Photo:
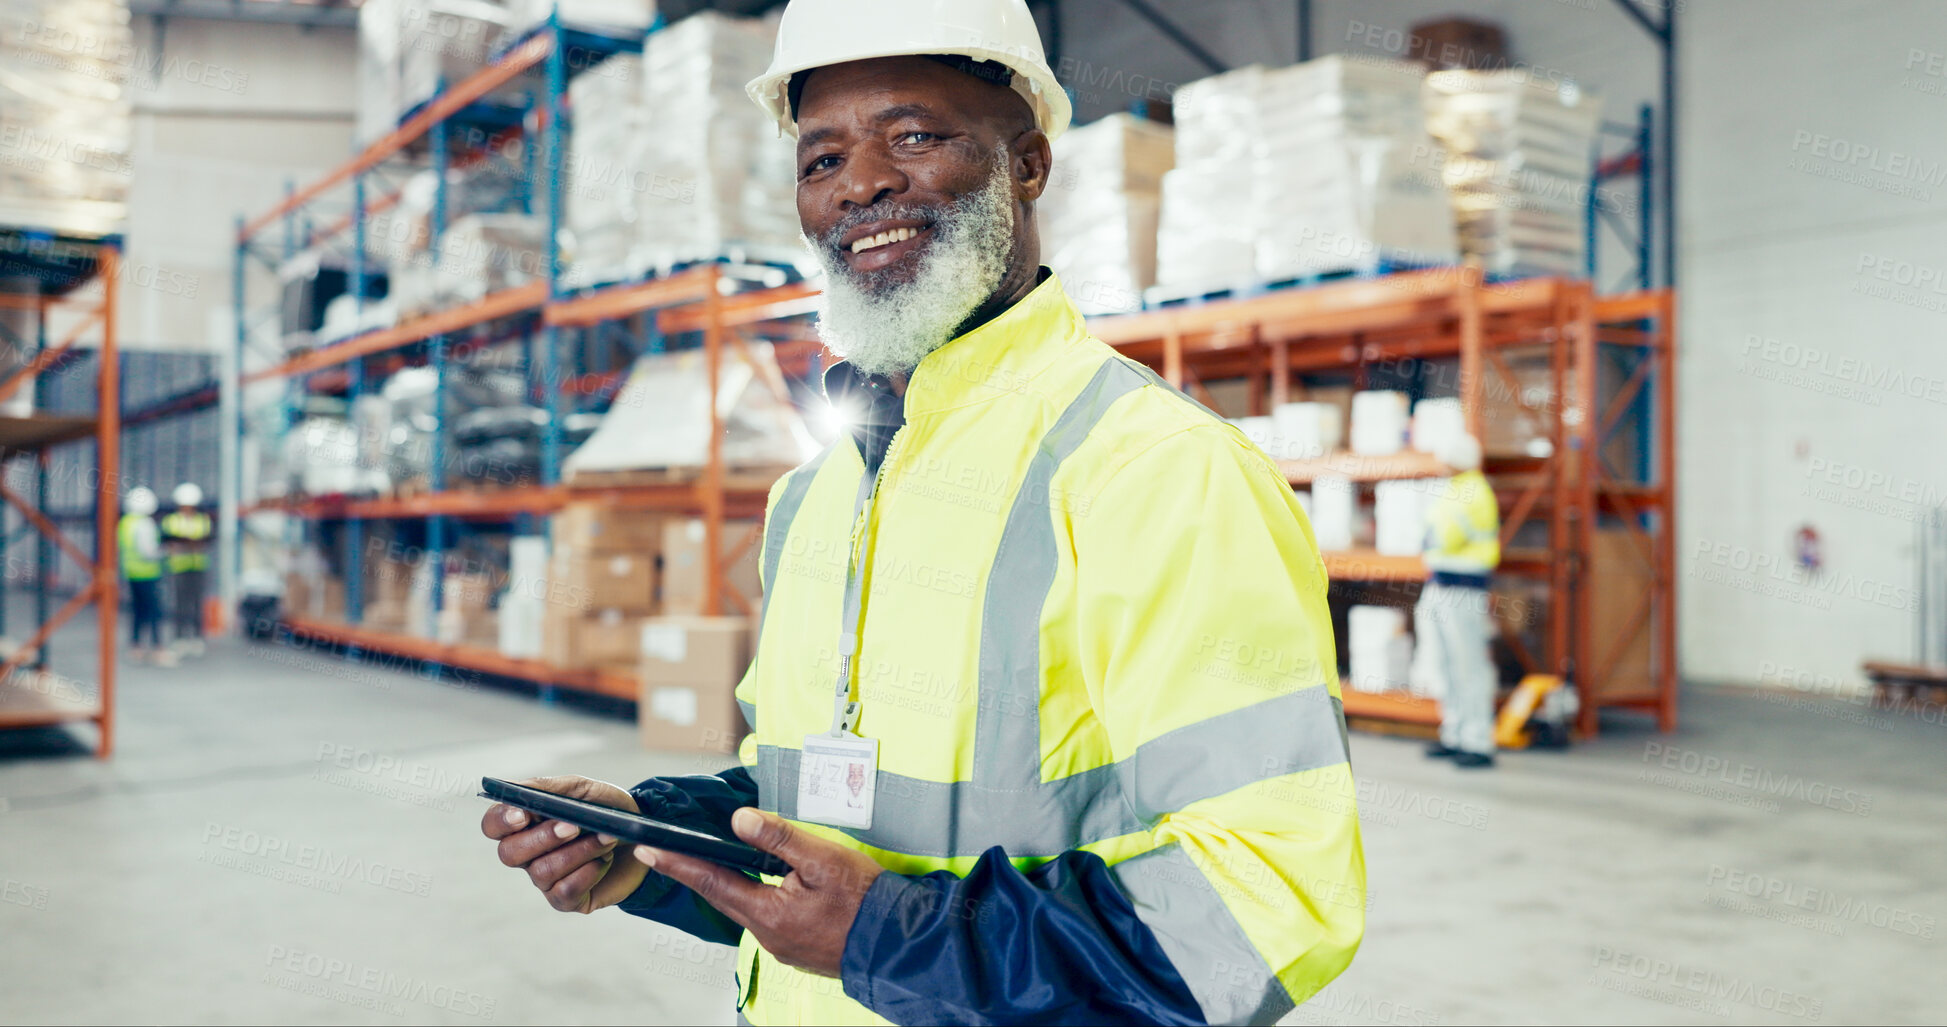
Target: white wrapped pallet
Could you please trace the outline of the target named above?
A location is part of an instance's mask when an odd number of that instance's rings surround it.
[[[129,153],[131,118],[127,78],[135,59],[125,4],[103,0],[0,0],[0,135],[9,151],[0,162],[0,224],[49,230],[73,236],[97,237],[121,233],[127,217],[126,198],[132,170]]]
[[[1410,425],[1408,398],[1404,392],[1367,390],[1353,395],[1350,438],[1350,448],[1356,455],[1383,456],[1401,452],[1405,445]]]
[[[1275,432],[1285,440],[1292,459],[1318,459],[1335,451],[1343,440],[1343,422],[1338,407],[1330,403],[1307,402],[1293,402],[1278,405],[1272,412]]]
[[[1388,258],[1431,264],[1450,263],[1458,254],[1444,185],[1422,165],[1437,151],[1421,124],[1420,67],[1410,62],[1331,57],[1275,70],[1249,67],[1190,84],[1178,92],[1177,167],[1165,189],[1158,245],[1158,281],[1173,288],[1217,288],[1347,270],[1373,270]]]
[[[1056,142],[1052,178],[1037,207],[1044,261],[1062,277],[1065,287],[1085,314],[1124,313],[1140,309],[1142,291],[1155,284],[1157,235],[1163,176],[1174,163],[1174,140],[1170,128],[1126,114],[1115,114],[1066,133]]]
[[[1412,642],[1407,633],[1407,614],[1399,608],[1357,605],[1348,610],[1347,646],[1349,661],[1349,684],[1360,691],[1379,692],[1408,688],[1412,659]]]
[[[1585,208],[1594,139],[1600,123],[1600,99],[1572,84],[1542,80],[1517,69],[1490,71],[1443,70],[1428,75],[1424,90],[1428,128],[1447,150],[1440,174],[1453,206],[1463,251],[1479,258],[1488,270],[1505,273],[1578,273],[1585,268]]]
[[[1319,476],[1313,480],[1311,516],[1315,540],[1321,551],[1345,551],[1353,547],[1357,502],[1356,486],[1347,478],[1333,476]]]
[[[640,191],[643,256],[653,270],[736,253],[757,261],[796,262],[804,259],[795,202],[795,151],[791,140],[779,137],[775,125],[749,102],[744,84],[766,71],[771,58],[776,25],[766,20],[738,19],[704,10],[650,36],[644,47],[643,70],[645,107],[657,130],[646,133],[642,164],[648,186]]]
[[[643,82],[643,58],[639,55],[618,53],[578,76],[568,86],[573,115],[563,190],[564,278],[572,286],[599,284],[631,277],[642,234],[640,205],[642,196],[653,184],[642,170],[648,129]]]
[[[1384,480],[1376,484],[1374,509],[1375,531],[1375,548],[1384,555],[1401,556],[1418,556],[1424,551],[1426,507],[1441,486],[1443,479]]]
[[[1423,399],[1414,404],[1411,429],[1411,449],[1424,453],[1438,453],[1443,451],[1446,445],[1467,431],[1463,405],[1457,397]]]
[[[504,5],[483,0],[367,0],[359,7],[355,139],[361,146],[375,141],[396,128],[405,113],[432,97],[441,87],[463,79],[487,65],[506,37],[515,17]]]
[[[436,295],[441,305],[454,305],[476,301],[491,293],[512,288],[546,275],[546,222],[541,216],[506,212],[502,214],[473,214],[456,220],[443,236],[438,253]]]
[[[658,14],[655,0],[509,0],[508,5],[513,26],[522,30],[544,21],[558,8],[561,24],[582,27],[640,30],[650,27]]]

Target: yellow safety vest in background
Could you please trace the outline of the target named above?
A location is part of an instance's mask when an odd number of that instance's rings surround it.
[[[117,539],[122,571],[127,580],[153,580],[160,577],[162,570],[161,561],[141,556],[136,545],[135,532],[141,522],[151,520],[147,515],[125,514],[118,523]]]
[[[1431,570],[1478,575],[1488,574],[1498,566],[1500,555],[1498,503],[1486,476],[1477,470],[1457,474],[1447,481],[1426,511],[1427,536],[1424,559]]]
[[[753,663],[736,692],[755,729],[741,750],[767,809],[795,819],[802,740],[831,726],[848,549],[866,537],[861,635],[852,667],[860,735],[880,740],[876,809],[871,829],[806,826],[901,873],[966,872],[989,846],[1001,846],[1023,872],[1073,848],[1101,856],[1212,1022],[1264,1019],[1307,999],[1348,965],[1363,934],[1365,875],[1322,561],[1288,482],[1246,438],[1090,336],[1057,280],[1051,278],[1004,315],[928,355],[904,394],[907,422],[890,444],[871,506],[853,529],[864,463],[848,436],[774,486],[767,513],[761,631]],[[742,1014],[754,1023],[884,1023],[830,979],[805,974],[771,958],[746,932],[738,956]]]
[[[161,523],[164,535],[200,542],[208,539],[212,530],[211,520],[209,516],[200,512],[184,512],[179,510],[166,515]],[[207,552],[199,549],[191,552],[178,552],[169,554],[167,560],[170,573],[207,569],[209,561]]]

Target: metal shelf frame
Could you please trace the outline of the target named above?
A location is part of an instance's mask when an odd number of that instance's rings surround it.
[[[568,412],[609,399],[627,376],[627,366],[592,365],[585,352],[622,340],[624,356],[660,351],[669,336],[695,340],[703,352],[713,394],[727,354],[747,357],[750,344],[775,345],[781,362],[809,368],[818,358],[809,331],[788,321],[813,310],[817,294],[802,282],[738,292],[739,278],[721,263],[701,263],[657,277],[576,292],[565,286],[559,245],[568,136],[573,127],[567,88],[572,77],[610,54],[640,50],[646,33],[606,34],[563,24],[557,12],[467,79],[448,84],[394,131],[264,213],[237,222],[233,364],[223,383],[226,424],[237,439],[245,433],[242,386],[255,382],[285,381],[285,425],[295,399],[322,386],[356,401],[382,372],[419,362],[435,370],[434,404],[442,427],[432,438],[429,491],[405,498],[324,497],[243,504],[241,445],[226,459],[222,542],[231,567],[240,566],[245,519],[257,511],[282,510],[293,535],[322,520],[340,523],[347,546],[345,625],[292,621],[292,628],[355,650],[364,648],[538,683],[622,695],[617,682],[491,653],[361,628],[363,535],[373,521],[424,521],[426,561],[436,567],[462,532],[482,525],[512,525],[518,534],[537,534],[539,519],[573,501],[693,514],[704,521],[706,552],[718,554],[705,577],[704,609],[722,614],[748,608],[726,579],[739,553],[725,553],[725,519],[760,517],[771,480],[727,472],[722,457],[723,415],[711,404],[708,460],[693,477],[652,484],[576,485],[562,482],[563,421]],[[401,193],[387,181],[397,157],[422,151],[436,179],[427,250],[436,253],[448,226],[448,169],[500,159],[517,147],[526,185],[517,198],[519,209],[545,217],[548,243],[543,278],[294,355],[266,354],[270,365],[246,372],[244,355],[268,314],[253,313],[247,301],[248,265],[277,268],[300,255],[348,245],[350,293],[360,305],[377,270],[368,266],[368,226],[373,215],[397,205]],[[529,400],[547,410],[536,484],[478,492],[447,479],[447,379],[455,360],[484,337],[524,339]],[[485,99],[521,82],[533,82],[532,102],[510,126],[504,111],[480,116]],[[441,575],[433,575],[433,613],[443,604]],[[349,192],[349,210],[327,214],[333,199]],[[226,601],[237,602],[234,579],[226,584]]]
[[[1585,737],[1598,731],[1601,709],[1622,708],[1653,713],[1662,731],[1675,729],[1677,708],[1674,543],[1675,475],[1675,296],[1667,289],[1598,297],[1588,281],[1552,278],[1489,282],[1472,267],[1414,271],[1092,321],[1092,332],[1180,387],[1209,399],[1203,381],[1246,379],[1253,415],[1292,399],[1295,379],[1306,373],[1354,373],[1431,358],[1458,358],[1458,389],[1469,429],[1480,437],[1488,383],[1527,407],[1509,362],[1511,353],[1546,354],[1551,398],[1545,408],[1528,408],[1546,428],[1551,456],[1488,459],[1502,508],[1503,575],[1541,579],[1549,585],[1541,652],[1529,652],[1515,639],[1510,646],[1528,673],[1555,673],[1578,686],[1582,703],[1577,728]],[[1593,584],[1597,522],[1625,530],[1647,588],[1607,647],[1596,651]],[[1321,460],[1285,462],[1284,471],[1296,485],[1331,472],[1362,481],[1425,477],[1442,469],[1416,454],[1377,458],[1342,454]],[[1425,578],[1418,560],[1356,551],[1324,554],[1332,580],[1407,583]],[[1426,720],[1425,702],[1349,695],[1346,708],[1384,719]],[[1646,631],[1651,659],[1647,680],[1631,681],[1619,674],[1620,660]],[[1638,431],[1639,451],[1633,467],[1616,467],[1607,450],[1612,437],[1627,424]],[[1598,371],[1607,360],[1625,376],[1616,390],[1598,395]],[[1510,548],[1531,524],[1547,541],[1540,551]]]
[[[69,281],[58,295],[0,294],[0,306],[35,312],[36,335],[27,364],[0,381],[0,401],[63,367],[79,342],[93,333],[98,339],[95,415],[87,417],[37,413],[26,417],[0,417],[0,501],[14,508],[37,535],[35,587],[36,625],[33,632],[0,659],[0,728],[31,727],[86,721],[97,726],[96,755],[105,759],[113,753],[116,694],[116,631],[120,599],[120,574],[117,541],[120,508],[121,378],[116,335],[120,272],[119,240],[107,240],[94,248],[91,278],[99,283],[98,299]],[[89,439],[94,441],[94,509],[94,552],[84,551],[47,515],[50,448]],[[90,606],[95,607],[98,669],[94,697],[86,696],[80,683],[53,672],[48,647],[56,631]],[[56,551],[88,572],[85,583],[54,610],[51,589]],[[34,494],[31,501],[4,484],[8,465],[19,458],[33,460]],[[50,346],[47,333],[50,312],[71,309],[81,315],[66,336]],[[0,628],[4,628],[6,581],[0,576]],[[0,557],[20,539],[0,537]]]

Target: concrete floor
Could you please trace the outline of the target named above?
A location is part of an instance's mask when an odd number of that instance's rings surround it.
[[[125,669],[118,754],[105,764],[86,755],[87,729],[0,733],[0,1019],[8,1022],[415,1023],[731,1023],[731,955],[615,912],[584,918],[553,913],[478,835],[477,777],[575,771],[619,782],[718,768],[722,760],[640,751],[631,725],[608,712],[494,688],[458,687],[282,648],[227,642],[181,670]],[[1351,969],[1288,1023],[1921,1023],[1947,1018],[1936,980],[1946,928],[1947,720],[1938,709],[1900,716],[1833,701],[1790,707],[1741,690],[1691,689],[1676,736],[1626,726],[1569,753],[1509,754],[1495,773],[1467,773],[1425,760],[1410,740],[1354,736],[1371,885],[1367,942]]]

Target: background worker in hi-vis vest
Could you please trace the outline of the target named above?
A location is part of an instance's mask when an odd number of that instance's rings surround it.
[[[1033,206],[1051,180],[1051,143],[1071,118],[1023,0],[792,0],[780,24],[773,66],[748,91],[797,143],[797,204],[807,244],[826,272],[819,327],[841,362],[824,375],[826,395],[849,430],[772,489],[766,517],[760,634],[737,696],[752,727],[735,768],[717,775],[650,779],[630,789],[577,777],[542,778],[535,786],[740,838],[793,866],[787,877],[761,879],[673,853],[631,848],[496,804],[481,828],[559,911],[590,912],[611,905],[738,949],[736,1006],[750,1023],[1271,1023],[1329,983],[1350,962],[1364,932],[1365,874],[1321,558],[1288,481],[1245,436],[1091,336],[1059,280],[1041,266]]]
[[[1457,767],[1476,769],[1494,765],[1494,705],[1499,679],[1489,650],[1494,626],[1490,611],[1490,581],[1500,557],[1498,500],[1482,471],[1482,447],[1475,437],[1463,433],[1441,446],[1435,456],[1458,473],[1446,480],[1427,507],[1424,558],[1430,573],[1415,609],[1415,673],[1430,677],[1429,686],[1442,697],[1440,739],[1427,748],[1430,758],[1451,758]]]
[[[158,506],[155,494],[147,487],[135,487],[125,500],[125,512],[118,524],[117,543],[122,573],[128,584],[130,595],[131,658],[137,661],[153,660],[161,665],[174,665],[174,655],[163,647],[161,636],[162,607],[160,594],[163,559],[159,530],[153,516]],[[144,646],[145,633],[149,644]]]
[[[204,651],[202,611],[209,565],[209,547],[213,526],[211,517],[200,509],[204,497],[201,488],[193,483],[182,483],[175,489],[172,497],[178,508],[162,518],[161,529],[169,578],[169,616],[173,631],[173,643],[176,651],[190,655],[201,655]]]

